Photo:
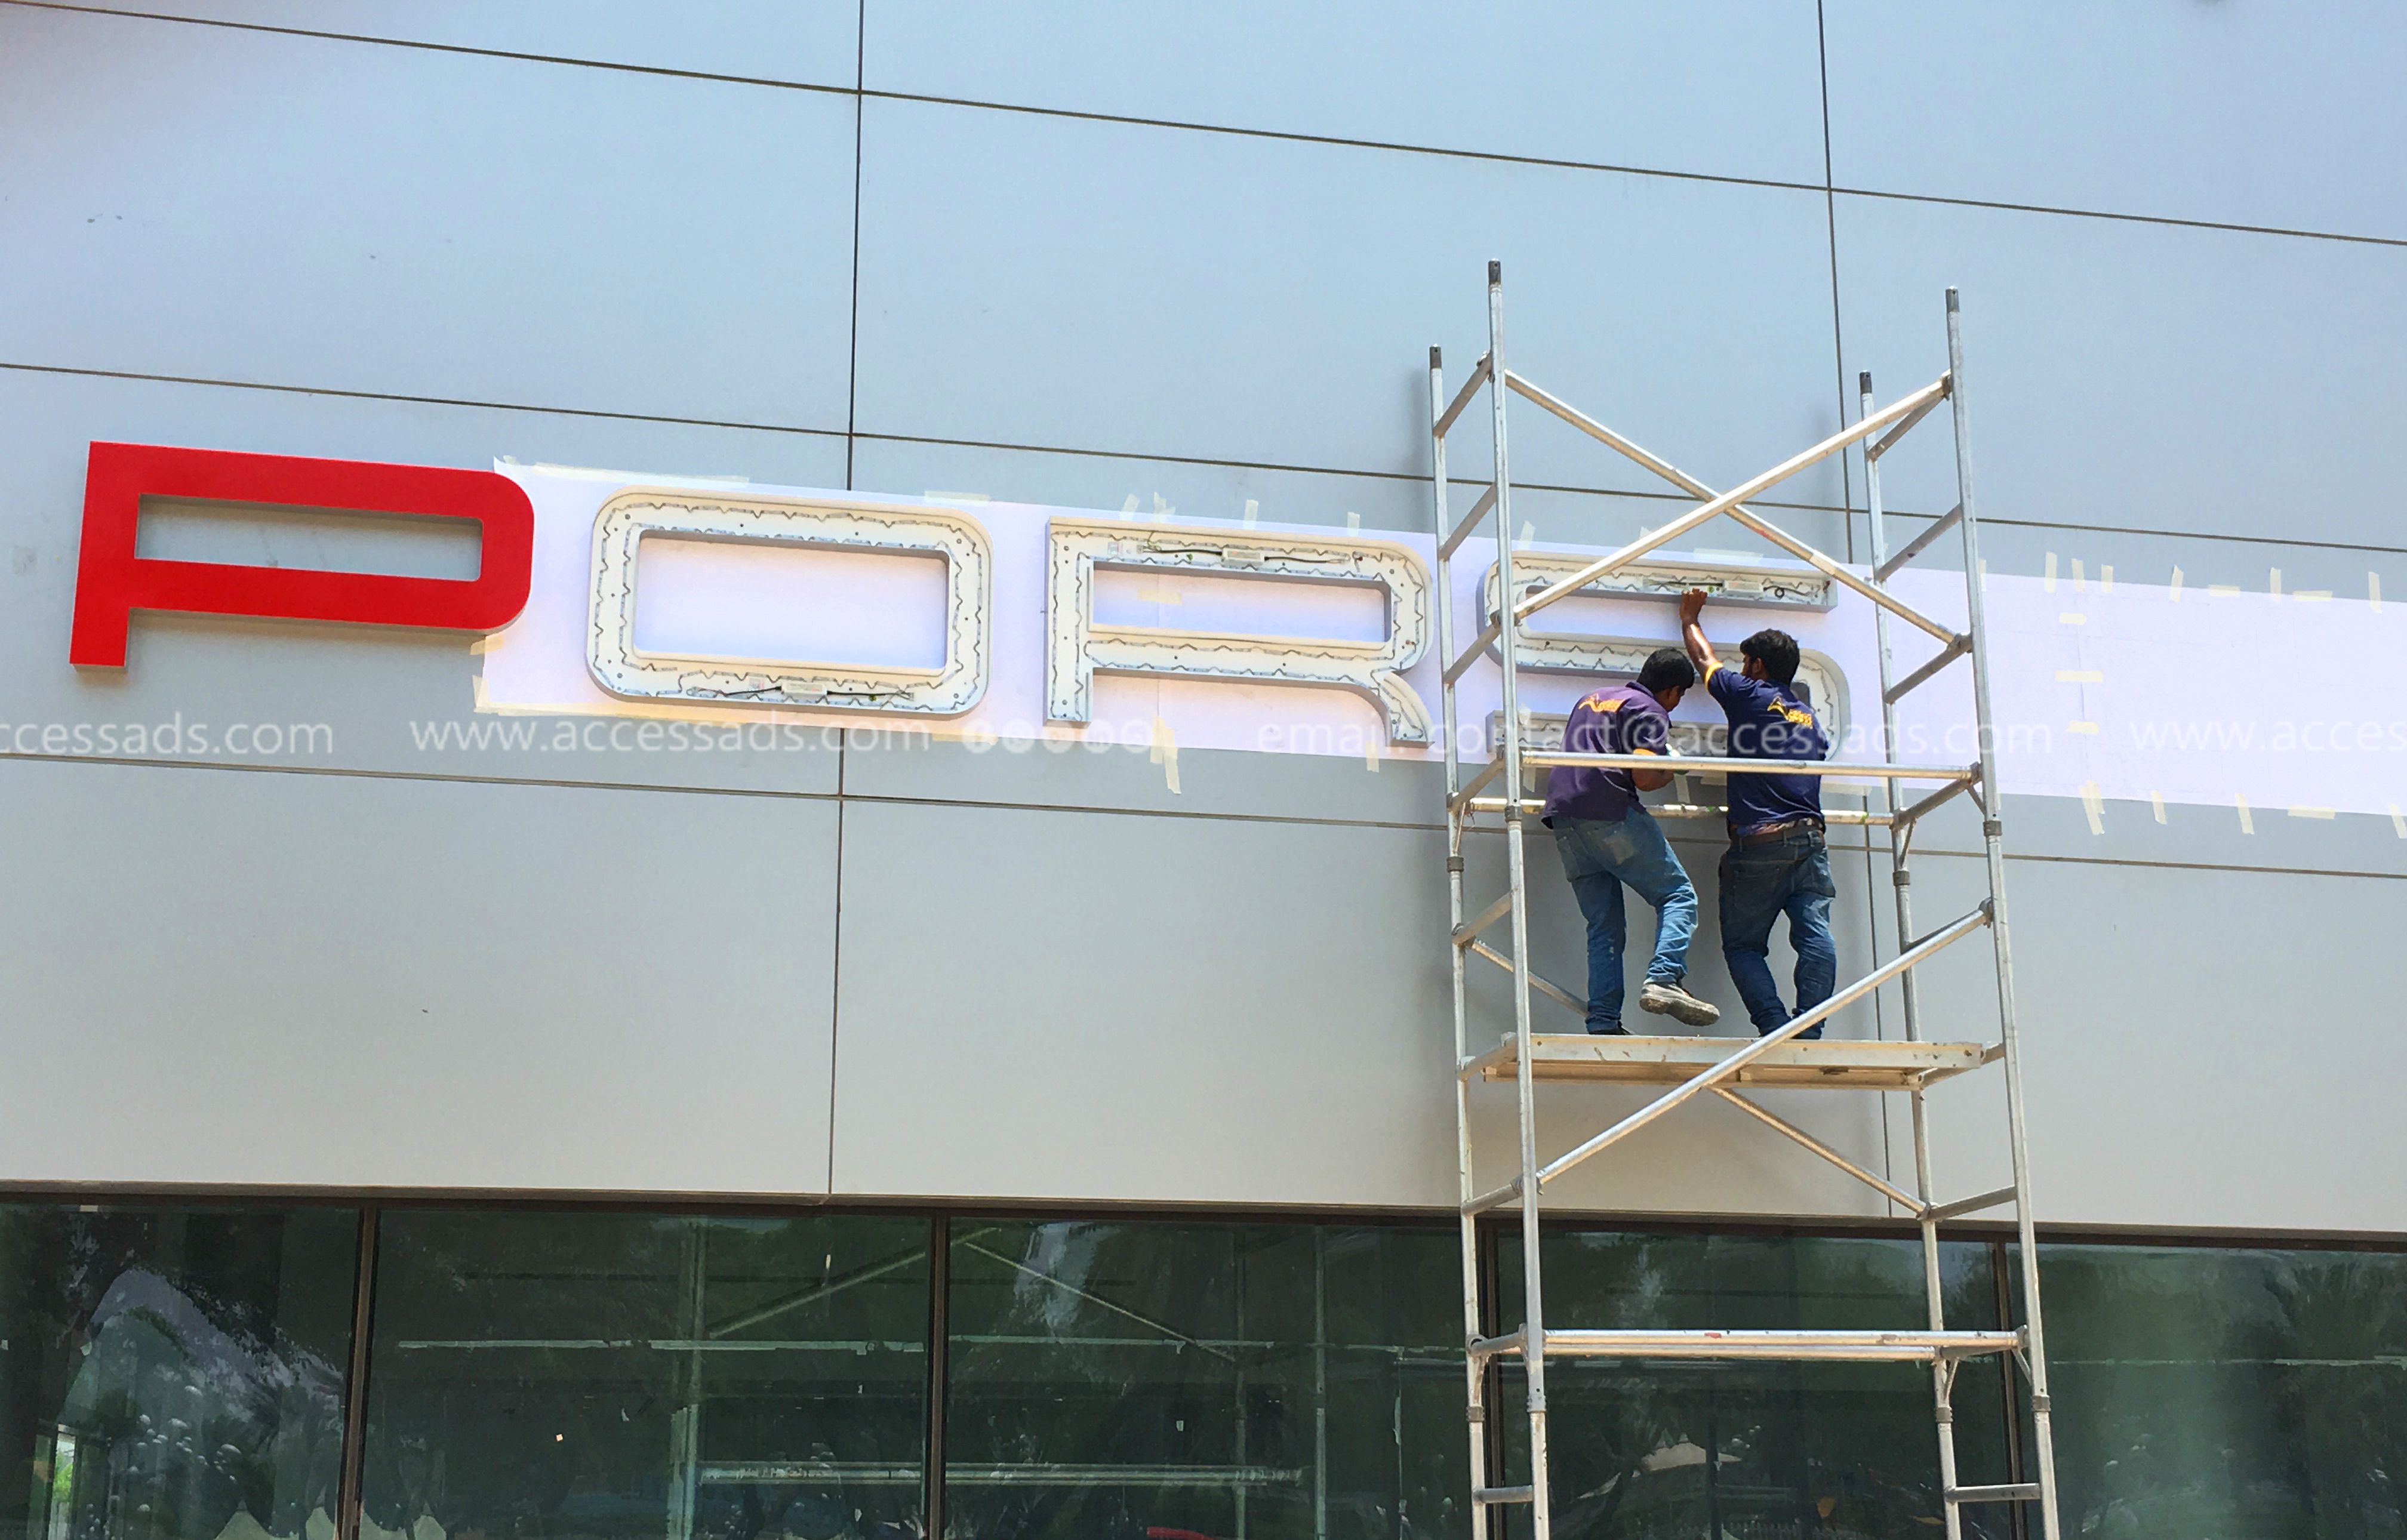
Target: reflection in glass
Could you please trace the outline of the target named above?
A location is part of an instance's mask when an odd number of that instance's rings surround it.
[[[357,1216],[348,1209],[189,1210],[12,1205],[0,1207],[0,1501],[29,1540],[262,1540],[267,1535],[331,1540],[357,1249]]]
[[[2063,1517],[2067,1532],[2107,1539],[2216,1535],[2268,1540],[2400,1535],[2406,1531],[2400,1487],[2407,1482],[2407,1256],[2377,1252],[2047,1246],[2042,1251]]]
[[[1912,1364],[1569,1360],[1547,1365],[1555,1533],[1564,1540],[1674,1536],[1919,1536],[1930,1533],[1941,1511],[1930,1370]],[[1706,1329],[1917,1329],[1927,1324],[1918,1242],[1787,1235],[1659,1234],[1566,1231],[1545,1236],[1545,1316],[1550,1327]],[[1954,1390],[1959,1469],[1966,1483],[2008,1480],[2003,1392],[1996,1362],[1967,1363]],[[1975,1330],[1994,1324],[1998,1305],[1988,1248],[1953,1244],[1942,1247],[1943,1289],[1950,1326]],[[1510,1480],[1525,1480],[1528,1464],[1522,1376],[1517,1367],[1500,1372],[1501,1419]],[[1520,1323],[1521,1276],[1517,1235],[1499,1247],[1499,1304],[1506,1331]],[[2001,1507],[1964,1511],[1967,1534],[2010,1535],[2012,1517]],[[1526,1509],[1507,1514],[1508,1533],[1528,1534]]]
[[[1468,1533],[1457,1243],[1447,1230],[1176,1223],[1003,1223],[960,1219],[951,1221],[946,1533],[996,1540],[1366,1540]]]
[[[867,1540],[916,1533],[921,1509],[930,1269],[928,1220],[854,1216],[772,1219],[491,1211],[386,1213],[381,1222],[371,1362],[363,1540],[404,1533],[415,1540],[501,1536]]]

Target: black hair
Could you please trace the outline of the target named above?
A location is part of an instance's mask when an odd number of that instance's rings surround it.
[[[1761,663],[1766,677],[1771,682],[1784,687],[1792,683],[1799,668],[1801,654],[1798,642],[1787,633],[1774,629],[1765,629],[1747,637],[1740,646],[1742,656]]]
[[[1674,689],[1685,690],[1696,684],[1696,674],[1693,664],[1684,652],[1676,649],[1663,648],[1656,650],[1649,656],[1639,674],[1637,681],[1641,688],[1656,694]]]

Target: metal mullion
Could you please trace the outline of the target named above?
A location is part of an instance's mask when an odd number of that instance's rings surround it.
[[[1507,422],[1509,394],[1504,386],[1501,263],[1488,263],[1489,372],[1499,592],[1503,596],[1495,624],[1501,646],[1504,775],[1513,802],[1503,815],[1511,918],[1512,991],[1517,1048],[1517,1091],[1524,1263],[1524,1332],[1531,1465],[1532,1540],[1550,1540],[1551,1518],[1547,1445],[1535,1118],[1528,955],[1529,940],[1523,817],[1519,804],[1523,761],[1517,692],[1519,610],[1514,603]]]
[[[941,1213],[930,1219],[930,1285],[923,1472],[923,1534],[940,1540],[945,1532],[946,1483],[946,1445],[949,1373],[949,1289],[950,1218]]]
[[[1983,829],[2001,1026],[2015,1185],[2017,1190],[2017,1230],[2025,1288],[2025,1313],[2044,1540],[2061,1540],[2052,1436],[2052,1412],[2043,1336],[2038,1255],[2030,1185],[2028,1140],[2021,1078],[2002,843],[2002,798],[1996,775],[1977,515],[1973,491],[1968,408],[1962,387],[1962,344],[1958,294],[1953,287],[1946,291],[1945,309],[1958,497],[1963,569],[1967,592],[1974,700],[1982,770]]]
[[[2010,1354],[2001,1361],[2000,1385],[2003,1433],[2005,1436],[2008,1481],[2019,1484],[2026,1480],[2021,1413],[2016,1396],[2015,1358]],[[1996,1322],[2003,1326],[2012,1317],[2011,1285],[2005,1263],[2003,1241],[1991,1240],[1987,1248],[1990,1265]],[[2015,1540],[2028,1540],[2028,1521],[2023,1509],[2018,1504],[2010,1509],[2011,1527]]]
[[[337,1540],[358,1540],[363,1511],[366,1406],[380,1215],[377,1206],[363,1205],[360,1210],[350,1349],[348,1363],[336,1504]]]

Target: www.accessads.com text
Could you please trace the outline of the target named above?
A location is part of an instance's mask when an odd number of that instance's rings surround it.
[[[0,723],[0,753],[20,756],[123,758],[197,757],[251,758],[331,756],[335,751],[335,730],[327,723],[234,723],[219,729],[204,721],[188,721],[179,714],[164,722]]]

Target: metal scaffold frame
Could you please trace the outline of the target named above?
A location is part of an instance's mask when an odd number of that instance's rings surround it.
[[[1549,1357],[1919,1362],[1930,1365],[1945,1536],[1960,1540],[1962,1504],[2036,1503],[2045,1540],[2060,1540],[2012,970],[1979,553],[1957,291],[1946,291],[1947,374],[1882,407],[1863,375],[1858,421],[1726,492],[1717,492],[1505,367],[1501,264],[1488,264],[1488,349],[1452,397],[1445,390],[1439,349],[1430,349],[1430,392],[1448,834],[1447,850],[1462,1272],[1474,1540],[1489,1540],[1489,1513],[1501,1504],[1529,1504],[1534,1540],[1550,1540],[1545,1372]],[[1883,810],[1831,817],[1887,829],[1900,950],[1869,973],[1774,1031],[1751,1040],[1541,1035],[1532,1029],[1532,993],[1581,1013],[1586,1002],[1531,969],[1525,820],[1542,806],[1526,794],[1525,771],[1557,766],[1837,776],[1880,782]],[[1539,1203],[1549,1183],[1678,1106],[1708,1094],[1733,1105],[1915,1215],[1920,1233],[1929,1329],[1920,1332],[1549,1330],[1544,1323]],[[1882,703],[1882,754],[1878,763],[1837,763],[1544,751],[1526,746],[1517,688],[1525,623],[1536,613],[1724,515],[1874,605]],[[1506,402],[1516,392],[1701,501],[1674,519],[1557,581],[1515,580]],[[1910,1098],[1916,1190],[1909,1194],[1739,1092],[1745,1082],[1901,1092]],[[2013,1186],[1944,1203],[1935,1196],[1926,1092],[1939,1079],[1993,1063],[2003,1065]],[[2034,1423],[2035,1480],[1969,1486],[1958,1483],[1951,1396],[1962,1362],[2004,1354],[2022,1368]],[[1952,1331],[1945,1325],[1937,1239],[1941,1222],[2012,1203],[2015,1211],[2025,1319],[2019,1328]],[[1866,463],[1873,566],[1866,578],[1783,532],[1745,505],[1801,471],[1860,443]],[[1989,896],[1974,910],[1914,939],[1909,858],[1914,829],[1933,808],[1967,792],[1980,808]],[[1892,555],[1887,546],[1879,470],[1881,457],[1943,404],[1951,409],[1958,506]],[[1924,1037],[1915,967],[1981,929],[1990,934],[2001,1032],[1996,1043],[1935,1043]],[[1971,668],[1979,758],[1966,765],[1912,765],[1897,761],[1896,703],[1960,658]],[[1539,1079],[1602,1079],[1663,1084],[1672,1088],[1566,1152],[1541,1162],[1534,1091]],[[1503,1336],[1483,1335],[1479,1216],[1518,1204],[1524,1324]],[[1952,528],[1960,535],[1968,629],[1958,633],[1887,591],[1888,579]],[[1517,1358],[1526,1378],[1531,1477],[1525,1485],[1490,1484],[1487,1419],[1490,1372]],[[1473,1080],[1514,1079],[1518,1170],[1510,1181],[1483,1190],[1474,1168]],[[1449,513],[1446,436],[1485,386],[1492,422],[1493,478],[1458,522]],[[1450,565],[1466,537],[1492,525],[1498,580],[1493,618],[1457,652]],[[1501,732],[1483,766],[1465,776],[1457,693],[1465,673],[1493,648],[1502,661]],[[1800,1041],[1799,1035],[1894,980],[1901,991],[1904,1043]],[[1502,1047],[1481,1052],[1472,1039],[1466,972],[1474,954],[1502,968],[1511,978],[1512,1032]],[[1501,820],[1507,888],[1474,915],[1466,905],[1465,835],[1489,814]],[[1933,637],[1938,652],[1899,680],[1890,657],[1892,618]],[[1720,806],[1657,807],[1673,816],[1719,817]],[[1480,937],[1502,921],[1510,937],[1502,952]],[[1931,788],[1904,802],[1901,781]]]

